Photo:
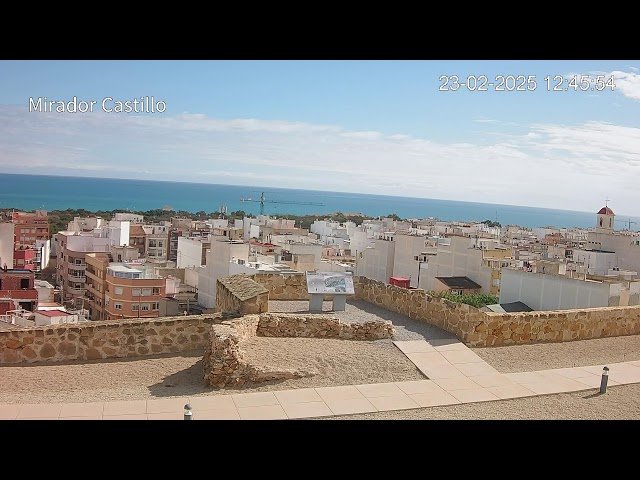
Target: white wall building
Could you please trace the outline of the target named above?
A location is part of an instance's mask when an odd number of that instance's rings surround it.
[[[418,283],[422,276],[422,269],[427,267],[422,265],[427,263],[434,249],[429,247],[429,242],[428,237],[415,235],[403,234],[395,234],[395,241],[396,244],[395,248],[393,268],[393,276],[410,278],[410,286],[418,289]]]
[[[640,282],[623,282],[615,283],[588,281],[570,278],[563,276],[528,272],[506,268],[502,270],[502,283],[500,293],[500,303],[508,303],[520,301],[535,310],[565,310],[570,309],[636,305],[640,304]]]
[[[13,268],[14,256],[14,246],[15,224],[11,222],[2,222],[0,225],[0,269],[5,265],[9,268]]]
[[[239,241],[234,241],[214,239],[211,244],[211,248],[207,251],[206,258],[206,265],[198,268],[198,280],[197,284],[198,292],[198,304],[207,309],[213,309],[216,305],[216,288],[217,280],[230,275],[231,267],[231,263],[235,261],[241,263],[248,263],[249,251],[249,244]]]
[[[51,254],[51,240],[36,240],[34,248],[35,250],[35,257],[34,262],[38,263],[34,267],[35,271],[40,271],[48,267],[50,262]]]
[[[67,230],[73,232],[81,232],[92,231],[106,224],[105,220],[99,217],[74,217],[74,219],[68,223]]]
[[[203,239],[183,237],[178,237],[177,258],[177,268],[189,268],[200,267],[202,263],[203,253]],[[209,243],[208,238],[205,243]]]
[[[388,283],[391,276],[393,276],[393,270],[396,244],[394,240],[395,234],[391,232],[386,232],[375,239],[374,245],[361,251],[356,258],[356,269],[357,275],[364,276],[370,279]]]
[[[53,325],[75,323],[86,321],[84,317],[78,314],[74,314],[66,311],[67,310],[36,310],[34,313],[34,318],[36,326]]]
[[[482,287],[481,293],[487,293],[491,292],[492,268],[483,265],[483,249],[476,247],[476,238],[460,237],[448,237],[449,244],[439,243],[437,249],[437,254],[429,259],[426,271],[421,271],[420,288],[427,290],[435,289],[434,278],[440,277],[465,276]]]
[[[118,221],[126,221],[132,224],[142,224],[144,221],[144,216],[136,214],[123,212],[116,212],[113,220]]]

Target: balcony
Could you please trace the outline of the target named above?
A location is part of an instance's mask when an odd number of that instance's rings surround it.
[[[80,296],[84,295],[84,288],[77,288],[69,287],[66,289],[67,293],[68,293],[74,296]]]
[[[74,263],[74,262],[71,258],[68,262],[67,260],[67,265],[69,269],[81,270],[85,271],[87,266],[86,263],[78,264]]]

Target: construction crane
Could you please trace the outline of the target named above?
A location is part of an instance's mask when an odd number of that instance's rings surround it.
[[[622,222],[628,226],[627,229],[630,230],[631,230],[631,225],[634,224],[638,223],[629,219],[625,220],[614,220],[617,222]]]
[[[292,204],[305,205],[309,205],[324,206],[324,203],[310,202],[288,201],[273,200],[269,200],[265,199],[264,193],[263,191],[259,200],[250,198],[241,198],[240,201],[245,202],[260,202],[260,215],[264,215],[264,204],[267,203]]]

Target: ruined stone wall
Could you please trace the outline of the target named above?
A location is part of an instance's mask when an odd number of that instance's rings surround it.
[[[221,312],[232,311],[236,311],[243,315],[260,313],[268,311],[268,306],[269,294],[268,290],[247,275],[235,275],[219,279],[216,283],[216,310]]]
[[[332,338],[358,340],[375,340],[393,337],[394,330],[393,325],[390,321],[374,321],[357,324],[347,324],[336,318],[322,315],[318,316],[274,313],[267,313],[260,316],[260,320],[256,334],[261,336],[274,337]]]
[[[259,315],[249,315],[212,326],[204,355],[204,380],[206,385],[219,388],[230,386],[240,386],[250,382],[255,383],[267,381],[312,376],[315,372],[293,369],[276,368],[265,365],[249,364],[244,358],[242,346],[244,341],[255,335],[274,337],[307,337],[336,338],[358,340],[377,340],[383,338],[390,338],[393,334],[393,325],[389,321],[369,322],[362,324],[345,324],[336,318],[299,315],[266,313]]]
[[[503,313],[483,312],[474,307],[430,296],[422,290],[410,290],[361,277],[354,277],[356,297],[383,308],[406,315],[415,320],[431,324],[450,332],[469,346],[478,347],[567,341],[640,334],[640,306],[622,307],[605,307],[584,309],[514,313]]]
[[[269,300],[309,300],[310,296],[307,290],[306,276],[305,273],[293,274],[265,273],[259,273],[250,277],[269,290]],[[324,301],[333,301],[333,295],[324,295]]]
[[[203,349],[206,345],[211,325],[223,321],[222,314],[215,314],[118,321],[84,322],[67,325],[15,328],[0,332],[0,364],[12,364],[42,362],[54,362],[143,356]]]

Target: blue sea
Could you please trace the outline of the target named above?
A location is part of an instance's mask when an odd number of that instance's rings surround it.
[[[467,222],[488,220],[497,221],[504,225],[519,225],[524,227],[589,228],[595,226],[596,212],[582,212],[515,206],[405,197],[248,186],[239,186],[161,181],[31,175],[1,174],[0,179],[0,208],[12,208],[28,211],[39,209],[49,210],[84,209],[90,211],[110,211],[115,210],[144,211],[163,208],[168,205],[175,211],[216,213],[224,203],[228,212],[241,210],[254,215],[260,214],[260,196],[264,192],[264,214],[275,216],[282,215],[320,215],[338,212],[362,214],[373,217],[396,214],[402,218],[435,218],[445,221],[460,221]],[[616,229],[638,230],[640,218],[626,217],[620,219]],[[249,198],[253,201],[240,201]]]

